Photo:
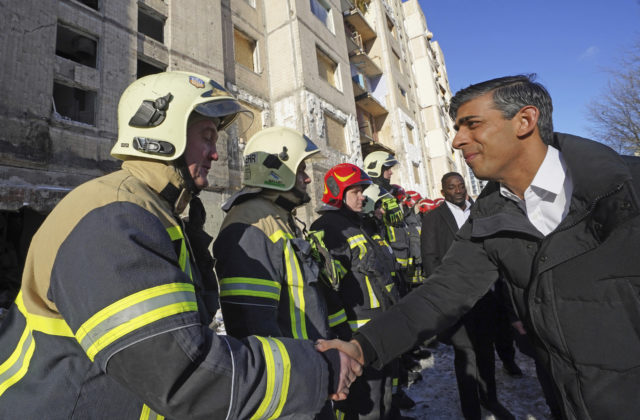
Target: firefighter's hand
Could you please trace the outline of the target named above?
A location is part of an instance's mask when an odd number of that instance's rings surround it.
[[[519,321],[512,322],[512,327],[521,335],[526,335],[527,333],[522,322],[518,320]]]
[[[330,349],[335,349],[339,350],[340,360],[340,375],[338,388],[335,394],[330,395],[330,399],[337,401],[346,399],[349,392],[349,387],[362,373],[362,363],[352,356],[347,351],[353,352],[352,348],[347,347],[352,344],[350,343],[339,340],[323,340],[321,339],[316,341],[316,350],[323,352]],[[357,350],[361,353],[359,345],[356,342]],[[360,358],[362,361],[362,356]]]
[[[382,207],[384,211],[384,218],[387,223],[392,225],[396,225],[402,222],[404,218],[402,208],[394,198],[390,197],[386,197],[382,199]]]

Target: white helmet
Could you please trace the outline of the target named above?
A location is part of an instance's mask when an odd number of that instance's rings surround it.
[[[243,152],[244,158],[244,185],[283,191],[291,190],[295,186],[297,170],[302,161],[314,154],[319,153],[320,149],[306,136],[295,130],[285,127],[269,127],[258,132],[249,139]]]
[[[150,75],[134,81],[123,93],[120,99],[118,109],[118,139],[111,152],[114,157],[123,160],[133,157],[138,157],[166,161],[174,160],[182,156],[186,147],[187,122],[192,113],[217,121],[218,132],[224,130],[232,124],[239,115],[243,115],[238,129],[241,134],[249,127],[253,119],[253,114],[245,108],[228,92],[219,84],[208,77],[189,72],[173,71]]]
[[[367,173],[367,174],[373,178],[377,178],[381,176],[383,171],[382,168],[385,167],[391,167],[399,163],[392,154],[384,151],[374,151],[366,156],[363,163],[364,169]]]
[[[368,186],[363,192],[365,199],[361,213],[367,214],[371,214],[375,211],[376,203],[384,197],[392,197],[390,193],[385,190],[375,183]]]

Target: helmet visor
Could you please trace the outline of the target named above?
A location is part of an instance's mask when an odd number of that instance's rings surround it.
[[[193,110],[201,115],[206,117],[218,119],[217,126],[217,131],[224,131],[230,128],[235,127],[237,131],[235,135],[240,136],[246,132],[252,124],[254,117],[253,113],[248,109],[244,107],[234,99],[231,98],[227,99],[219,99],[200,104]]]

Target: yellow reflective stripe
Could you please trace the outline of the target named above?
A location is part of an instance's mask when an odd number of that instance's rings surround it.
[[[177,314],[187,312],[197,312],[197,304],[193,285],[186,283],[173,283],[150,288],[130,295],[108,306],[95,314],[82,325],[76,333],[76,338],[92,361],[98,352],[116,340],[135,330],[159,320]]]
[[[396,240],[395,233],[395,229],[391,226],[387,226],[387,235],[389,239],[389,242],[395,242]]]
[[[278,242],[281,239],[292,239],[295,237],[290,233],[286,232],[283,230],[279,230],[269,235],[269,239],[274,243]]]
[[[360,251],[359,259],[363,258],[367,251],[367,249],[365,245],[366,241],[366,239],[363,234],[359,234],[353,236],[349,238],[347,238],[347,242],[349,243],[351,249],[355,248],[356,246],[359,247]]]
[[[267,373],[265,396],[258,408],[250,419],[260,419],[267,418],[271,419],[279,417],[286,400],[288,393],[291,364],[287,350],[280,340],[271,337],[267,338],[263,337],[255,336],[261,343],[266,364],[266,375]]]
[[[370,319],[362,319],[360,320],[350,320],[348,321],[351,329],[354,332],[358,330],[361,327],[370,321]]]
[[[339,410],[335,410],[336,420],[344,420],[346,414],[343,412]]]
[[[407,268],[408,264],[408,259],[402,258],[396,258],[396,260],[403,268]]]
[[[149,407],[145,404],[144,403],[140,417],[140,420],[164,420],[165,417],[156,413]]]
[[[376,308],[380,307],[380,304],[374,292],[370,282],[369,277],[365,275],[365,281],[370,302],[370,307],[372,308]]]
[[[330,327],[333,327],[341,323],[346,321],[347,317],[344,309],[342,309],[334,314],[330,314],[328,317]]]
[[[348,272],[348,271],[342,264],[339,260],[335,259],[333,259],[333,264],[334,270],[338,279],[341,281]]]
[[[193,281],[192,270],[189,255],[183,233],[179,226],[172,226],[166,229],[172,241],[181,240],[179,260],[179,265],[182,271],[188,274],[190,279]]]
[[[282,342],[278,339],[272,338],[278,348],[283,364],[283,378],[281,386],[279,402],[276,411],[269,419],[275,419],[280,417],[283,408],[286,401],[288,395],[288,391],[290,383],[290,378],[291,362],[286,348]]]
[[[239,277],[229,277],[220,280],[220,297],[233,296],[245,296],[269,298],[278,301],[280,300],[281,285],[273,280]]]
[[[290,241],[287,240],[284,249],[284,254],[287,278],[287,283],[289,291],[290,315],[291,327],[293,338],[300,339],[308,339],[308,335],[306,327],[305,306],[305,301],[303,291],[304,282],[302,273],[299,266],[298,260],[292,248]]]
[[[15,349],[6,361],[0,365],[0,396],[10,387],[23,378],[27,371],[35,349],[35,341],[27,323],[19,341]]]
[[[15,302],[20,312],[24,315],[31,330],[42,332],[49,335],[54,335],[68,337],[73,337],[74,335],[70,328],[64,319],[53,318],[29,313],[24,304],[22,292],[20,290]]]
[[[385,287],[390,293],[393,288],[394,286],[394,283],[390,283],[385,286]]]

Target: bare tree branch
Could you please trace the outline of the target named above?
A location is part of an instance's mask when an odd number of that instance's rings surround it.
[[[640,40],[620,59],[617,67],[608,70],[612,77],[608,84],[608,89],[600,98],[596,99],[589,104],[588,109],[593,127],[590,131],[600,139],[621,153],[640,155]]]

